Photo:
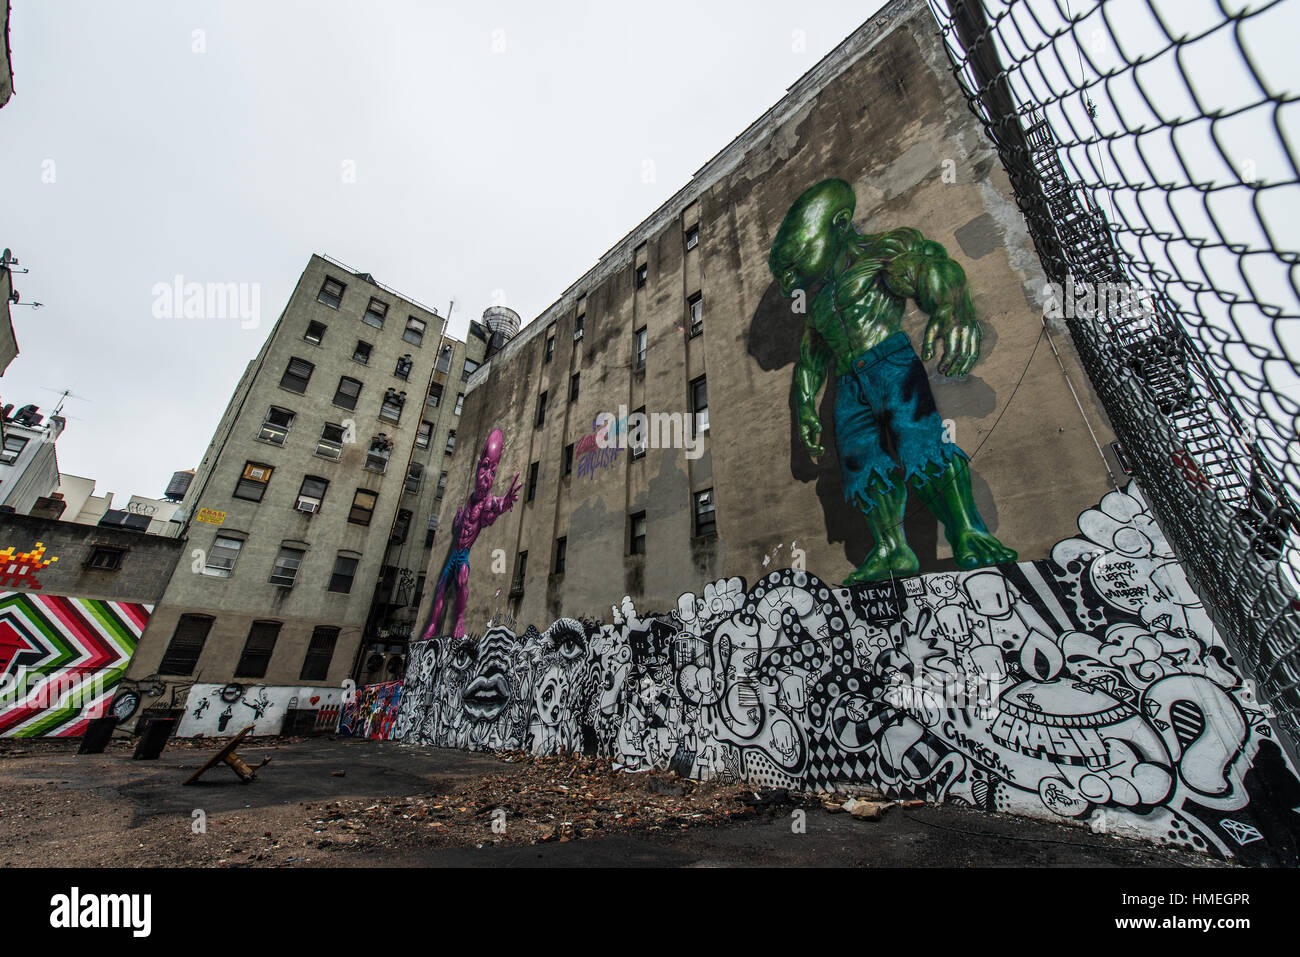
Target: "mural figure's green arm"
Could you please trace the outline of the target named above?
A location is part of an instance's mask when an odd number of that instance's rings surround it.
[[[811,456],[817,458],[824,454],[824,448],[820,444],[821,425],[816,403],[817,397],[826,381],[831,354],[829,347],[810,326],[805,326],[800,348],[799,358],[794,373],[796,405],[800,435]]]
[[[896,295],[913,299],[930,318],[925,330],[921,358],[927,361],[935,355],[936,341],[942,336],[944,354],[938,368],[941,373],[951,376],[967,375],[979,357],[981,333],[962,266],[950,258],[942,245],[926,239],[915,229],[900,229],[887,234],[905,249],[886,266],[885,282]]]

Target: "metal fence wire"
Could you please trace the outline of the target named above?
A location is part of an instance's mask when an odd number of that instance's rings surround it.
[[[1177,0],[929,0],[959,83],[998,151],[1049,281],[1059,287],[1045,294],[1045,312],[1062,317],[1118,437],[1120,451],[1197,591],[1261,698],[1275,710],[1294,757],[1300,736],[1300,512],[1300,443],[1296,442],[1300,391],[1300,178],[1295,157],[1300,125],[1300,73],[1293,42],[1300,30],[1300,3]]]

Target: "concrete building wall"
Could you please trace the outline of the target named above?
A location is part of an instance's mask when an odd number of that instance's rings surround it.
[[[211,615],[212,625],[192,675],[174,676],[220,682],[232,680],[253,621],[274,621],[282,625],[264,677],[266,685],[297,685],[312,632],[318,626],[340,629],[324,684],[338,685],[351,671],[394,520],[402,498],[405,466],[412,452],[444,322],[435,312],[325,258],[313,255],[261,352],[242,376],[183,503],[187,547],[132,664],[133,677],[157,673],[182,614]],[[229,577],[211,575],[210,553],[221,533],[244,541]],[[306,551],[292,588],[268,582],[281,547],[286,545]],[[234,496],[249,461],[273,468],[260,502]],[[329,483],[318,511],[312,515],[296,509],[304,477],[316,475]],[[262,436],[264,422],[272,406],[292,411],[295,417],[281,445]],[[341,425],[347,432],[338,461],[316,454],[325,423]],[[340,554],[358,560],[349,593],[328,590]],[[314,365],[303,393],[281,384],[287,368],[295,357]],[[348,521],[358,489],[378,494],[368,526]],[[372,439],[383,434],[392,444],[384,472],[364,468]],[[381,405],[389,388],[407,394],[398,423],[381,418]],[[334,403],[342,376],[363,383],[354,409]],[[381,329],[362,321],[372,298],[389,306]],[[337,307],[318,300],[327,278],[346,285]],[[418,345],[403,338],[409,316],[425,323],[423,341]],[[306,338],[312,321],[326,326],[318,344]],[[399,360],[408,355],[412,364],[406,380],[394,374]],[[368,362],[354,360],[358,340],[370,346]]]
[[[65,420],[58,416],[51,416],[40,425],[26,426],[11,420],[4,423],[5,442],[25,443],[11,458],[8,449],[0,462],[0,506],[8,506],[20,514],[27,514],[39,498],[49,496],[58,488],[59,476],[55,444],[65,425]]]
[[[0,376],[19,353],[12,322],[10,304],[10,295],[12,291],[12,274],[7,265],[0,265]],[[8,97],[3,87],[5,67],[0,64],[0,107]]]
[[[809,568],[840,581],[867,556],[872,540],[861,514],[847,503],[832,438],[833,376],[819,400],[825,456],[814,462],[797,436],[792,382],[804,319],[780,293],[767,266],[773,238],[793,200],[809,186],[831,177],[847,180],[856,191],[855,229],[863,234],[910,226],[943,245],[964,271],[984,335],[980,358],[969,376],[949,380],[927,365],[938,411],[971,461],[975,502],[990,530],[1023,558],[1041,558],[1072,531],[1078,512],[1113,488],[1112,465],[1099,449],[1112,439],[1062,329],[1043,329],[1042,274],[1000,165],[953,82],[924,4],[903,1],[885,10],[791,88],[790,94],[699,172],[693,182],[623,240],[505,348],[471,384],[460,434],[477,452],[495,427],[506,434],[495,494],[538,462],[538,491],[483,532],[473,550],[468,622],[475,628],[500,611],[541,626],[559,616],[597,613],[626,594],[651,609],[673,608],[678,595],[716,578],[762,574],[766,561],[788,564],[796,546]],[[654,449],[637,462],[624,452],[588,473],[563,475],[564,448],[591,435],[597,413],[645,408],[650,412],[688,413],[690,382],[705,375],[711,424],[698,459],[679,449]],[[904,526],[924,572],[956,568],[935,516],[912,496]],[[470,490],[474,463],[468,456],[452,476],[440,519],[445,527]],[[711,488],[716,502],[716,535],[693,535],[692,495]],[[629,555],[629,514],[646,512],[646,555]],[[926,320],[912,301],[903,326],[918,352]],[[529,558],[522,597],[509,600],[510,579],[522,550]],[[703,298],[703,334],[690,336],[690,298]],[[634,333],[644,327],[649,341],[644,371],[634,362]],[[566,571],[554,575],[556,539],[567,540]],[[493,550],[506,554],[508,572],[492,572]],[[534,427],[541,393],[550,403],[543,426]],[[581,376],[577,401],[567,399],[572,375]],[[554,335],[554,358],[544,362],[547,338]],[[578,314],[585,316],[581,340],[573,340]],[[697,226],[698,244],[687,250],[686,236]]]
[[[448,453],[449,440],[457,431],[468,378],[466,359],[470,360],[469,370],[484,361],[488,340],[472,333],[465,342],[444,336],[434,356],[441,357],[446,350],[445,370],[439,367],[444,363],[437,358],[422,414],[422,423],[428,423],[428,442],[416,441],[405,473],[410,477],[404,488],[399,509],[411,512],[405,536],[391,535],[365,636],[366,649],[362,653],[357,677],[365,684],[401,675],[409,642],[416,628],[418,611],[426,588],[426,570],[432,555],[444,550],[450,530],[430,530],[430,519],[436,520],[445,494],[445,483],[454,467],[472,453],[456,442]],[[412,466],[418,466],[419,478],[411,476]]]

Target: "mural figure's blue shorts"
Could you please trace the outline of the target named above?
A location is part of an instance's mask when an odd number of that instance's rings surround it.
[[[869,511],[873,506],[866,490],[874,477],[878,488],[891,489],[895,481],[894,473],[901,465],[904,482],[918,476],[924,481],[945,468],[953,457],[967,457],[955,443],[943,441],[944,430],[924,368],[906,333],[899,331],[854,360],[851,372],[838,378],[834,417],[837,448],[847,500],[854,503],[856,495]]]
[[[442,592],[446,584],[460,567],[469,568],[468,560],[469,548],[465,547],[455,549],[448,558],[438,580],[438,593]]]

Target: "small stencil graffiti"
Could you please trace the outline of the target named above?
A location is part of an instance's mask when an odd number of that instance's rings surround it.
[[[316,711],[318,718],[336,716],[342,704],[342,688],[275,686],[227,684],[202,684],[192,685],[186,698],[185,711],[176,732],[178,737],[233,735],[252,724],[252,735],[275,735],[283,732],[290,709]]]
[[[1080,536],[1057,544],[1050,560],[853,586],[832,585],[800,570],[773,571],[751,586],[737,578],[714,582],[664,615],[642,615],[626,597],[607,623],[560,619],[544,631],[490,627],[480,640],[434,639],[414,645],[393,738],[441,746],[603,754],[630,768],[668,768],[696,778],[726,777],[775,786],[833,789],[867,783],[896,796],[942,800],[988,810],[1076,820],[1105,829],[1228,856],[1296,863],[1300,783],[1275,742],[1266,712],[1254,700],[1133,486],[1080,516]]]

